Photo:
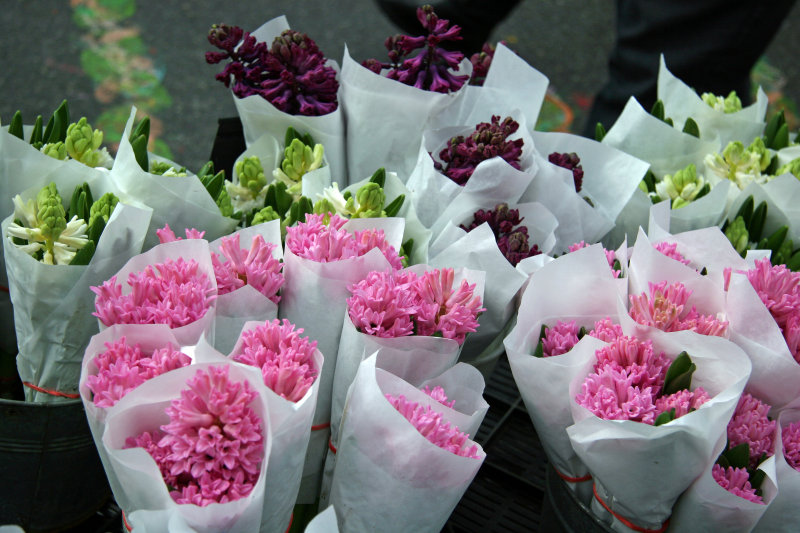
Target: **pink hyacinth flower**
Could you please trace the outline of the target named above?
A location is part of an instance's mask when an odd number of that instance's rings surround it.
[[[319,369],[314,365],[313,356],[317,345],[317,341],[311,341],[306,337],[300,337],[303,329],[297,328],[287,320],[280,321],[275,319],[248,331],[243,332],[241,336],[242,344],[241,352],[233,357],[236,361],[260,368],[266,385],[277,394],[290,401],[296,402],[302,399],[313,384],[319,374]]]
[[[772,265],[768,258],[755,261],[755,268],[744,272],[753,287],[782,330],[784,330],[791,315],[795,314],[800,304],[800,273],[791,271],[784,265]]]
[[[654,423],[656,410],[653,399],[653,393],[651,387],[640,388],[633,385],[633,379],[623,368],[608,365],[587,376],[582,386],[581,391],[576,397],[577,403],[587,409],[598,417],[605,420],[630,420],[650,424]]]
[[[642,389],[650,387],[655,391],[659,391],[663,385],[667,370],[672,361],[662,353],[656,354],[650,341],[640,341],[636,338],[621,336],[609,342],[609,344],[596,351],[597,362],[594,368],[599,373],[603,368],[610,367],[624,370],[626,374],[630,379],[630,385]]]
[[[444,390],[441,386],[436,386],[432,389],[427,385],[423,390],[423,392],[438,402],[450,408],[454,408],[455,400],[449,400]]]
[[[358,331],[378,337],[390,338],[414,335],[414,323],[412,318],[418,307],[415,285],[418,277],[411,272],[401,273],[395,271],[379,272],[369,272],[365,279],[347,288],[353,294],[347,301],[349,317]]]
[[[746,469],[730,467],[724,468],[718,464],[714,464],[712,468],[712,476],[719,485],[728,491],[735,495],[755,503],[764,504],[763,499],[756,494],[749,481],[749,475]]]
[[[604,252],[614,277],[618,279],[621,274],[621,271],[615,268],[615,262],[617,261],[615,251],[606,249],[604,247]],[[578,250],[590,246],[582,240],[578,243],[574,243],[568,247],[568,252],[574,252]]]
[[[457,289],[453,289],[454,271],[451,267],[426,272],[418,279],[417,290],[420,297],[420,302],[417,317],[417,335],[430,336],[439,333],[445,338],[455,339],[459,345],[463,344],[467,333],[476,331],[478,324],[477,316],[487,309],[481,307],[481,298],[474,294],[475,284],[471,285],[464,279]]]
[[[548,357],[560,355],[565,353],[572,349],[579,340],[578,335],[579,328],[575,321],[561,322],[559,319],[553,327],[546,328],[544,337],[542,339],[542,353],[543,357]]]
[[[755,398],[747,393],[743,393],[727,427],[727,434],[730,448],[745,443],[749,444],[750,456],[750,468],[756,467],[763,454],[770,458],[774,453],[774,436],[777,422],[768,418],[768,414],[771,407],[767,404]]]
[[[369,229],[362,231],[356,231],[354,235],[355,240],[358,246],[358,256],[363,255],[375,248],[379,249],[394,270],[398,270],[403,268],[402,261],[396,249],[386,241],[384,231],[379,229]]]
[[[587,334],[606,342],[610,342],[624,335],[620,324],[614,324],[609,316],[596,322],[592,331]]]
[[[249,285],[277,304],[280,300],[279,291],[284,282],[281,262],[271,254],[277,245],[271,243],[267,243],[261,235],[255,235],[252,240],[250,250],[242,249],[239,244],[240,239],[238,233],[222,238],[220,248],[225,259],[224,263],[218,254],[212,253],[212,262],[218,287],[218,294],[227,294],[245,285]]]
[[[726,332],[728,323],[706,315],[700,315],[694,307],[686,310],[686,304],[692,292],[678,281],[668,286],[666,280],[659,283],[649,283],[649,293],[643,293],[639,295],[630,295],[631,306],[629,314],[638,323],[654,327],[663,331],[668,332],[691,330],[707,335],[723,336]]]
[[[417,403],[409,401],[402,395],[395,397],[387,393],[386,398],[397,411],[401,413],[428,441],[454,454],[464,457],[479,458],[477,445],[469,445],[468,436],[444,420],[441,414],[432,410],[429,406],[424,407]]]
[[[87,376],[87,385],[93,394],[93,403],[98,406],[106,408],[114,405],[129,392],[151,378],[171,370],[185,366],[191,363],[190,357],[182,352],[173,349],[170,344],[162,348],[156,350],[149,356],[143,353],[139,344],[132,346],[128,344],[124,336],[112,343],[105,343],[106,350],[96,355],[93,361],[98,370],[96,375]]]
[[[708,401],[710,397],[702,387],[699,387],[693,391],[684,389],[667,396],[662,396],[656,399],[655,403],[656,407],[656,418],[663,413],[675,409],[675,418],[681,417],[695,410]]]
[[[786,325],[783,331],[784,337],[790,352],[798,363],[800,363],[800,310],[797,310],[789,316],[787,320]]]
[[[664,255],[682,263],[683,264],[688,265],[690,261],[680,254],[677,250],[677,243],[661,242],[654,245],[655,249]]]
[[[168,224],[165,224],[164,228],[155,230],[161,244],[174,241],[181,240],[183,239],[181,237],[177,237]],[[204,237],[205,231],[201,231],[193,228],[185,228],[185,234],[187,239],[201,239]]]
[[[785,459],[790,466],[796,470],[800,471],[800,421],[785,426],[782,430],[782,441]]]

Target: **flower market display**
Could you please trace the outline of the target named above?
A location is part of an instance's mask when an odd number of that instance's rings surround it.
[[[499,362],[506,362],[519,397],[510,409],[538,439],[542,469],[567,491],[576,513],[590,515],[598,531],[798,531],[800,525],[800,308],[800,147],[781,113],[768,117],[763,90],[744,108],[736,94],[697,94],[660,63],[657,104],[648,112],[633,97],[614,124],[598,125],[596,139],[534,130],[548,80],[501,42],[468,56],[452,49],[462,28],[422,5],[416,12],[420,34],[388,37],[386,59],[353,59],[345,46],[338,58],[280,16],[252,31],[222,22],[210,26],[206,62],[218,66],[220,99],[229,90],[243,127],[245,149],[235,155],[230,176],[212,161],[196,171],[147,151],[152,120],[132,107],[115,151],[83,117],[73,123],[66,100],[48,119],[26,124],[18,112],[0,132],[0,197],[4,198],[0,315],[24,390],[16,403],[81,406],[126,531],[253,531],[439,532],[492,458],[497,418],[487,393]]]

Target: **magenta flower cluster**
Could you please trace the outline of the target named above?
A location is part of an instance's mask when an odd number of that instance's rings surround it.
[[[130,274],[127,281],[132,290],[127,294],[122,295],[122,288],[114,276],[98,287],[94,286],[90,288],[96,295],[94,316],[98,317],[107,327],[116,324],[166,324],[171,328],[181,327],[202,318],[208,310],[216,296],[216,289],[208,276],[199,269],[199,264],[194,259],[186,260],[180,258],[176,260],[168,259],[162,263],[147,266],[143,271]]]
[[[377,74],[387,68],[386,77],[417,88],[433,92],[446,93],[459,90],[468,79],[469,75],[457,75],[452,72],[457,70],[464,56],[460,51],[447,51],[439,45],[444,42],[461,40],[460,27],[456,25],[451,26],[448,20],[438,18],[430,4],[416,9],[417,19],[428,34],[414,37],[403,35],[391,36],[385,40],[384,45],[388,51],[389,62],[381,62],[375,59],[368,59],[361,64]]]
[[[376,248],[380,250],[394,269],[402,269],[402,262],[397,250],[386,241],[383,230],[369,229],[350,233],[342,227],[348,220],[337,215],[307,214],[305,222],[300,222],[293,226],[287,228],[286,248],[299,257],[318,262],[330,262],[362,256],[372,249]]]
[[[465,185],[475,170],[478,164],[495,157],[500,157],[513,167],[519,170],[523,143],[523,139],[509,140],[509,136],[518,130],[519,124],[510,117],[506,117],[501,123],[499,116],[492,116],[490,123],[479,123],[474,132],[467,136],[456,136],[448,140],[447,145],[439,154],[439,162],[434,157],[434,167],[460,186]]]
[[[764,504],[763,499],[756,492],[749,482],[749,475],[747,469],[728,466],[727,468],[723,467],[718,464],[714,464],[712,468],[712,476],[719,485],[731,493],[754,503]]]
[[[469,445],[469,440],[467,435],[443,419],[442,414],[432,410],[430,406],[422,406],[416,402],[411,402],[402,395],[396,396],[384,395],[394,408],[399,412],[430,442],[454,454],[464,457],[479,458],[477,445]]]
[[[169,224],[165,224],[164,228],[155,230],[161,244],[174,241],[183,240],[181,237],[177,237],[173,230],[170,228]],[[205,232],[192,228],[186,228],[185,231],[186,239],[203,239]]]
[[[249,250],[240,248],[240,235],[236,233],[221,239],[220,249],[225,260],[221,260],[220,255],[213,253],[211,257],[218,288],[218,295],[226,294],[247,285],[251,286],[276,304],[280,301],[279,291],[284,282],[281,262],[272,256],[276,245],[272,243],[267,243],[261,235],[254,235]]]
[[[654,245],[655,249],[664,255],[682,263],[687,265],[691,262],[677,251],[677,243],[663,241]]]
[[[352,295],[347,301],[349,316],[357,330],[363,333],[379,337],[390,338],[414,335],[423,336],[438,336],[456,340],[460,346],[468,333],[476,331],[478,324],[478,315],[484,311],[480,297],[474,294],[475,285],[463,280],[459,286],[454,287],[454,269],[444,268],[425,272],[420,276],[410,271],[370,272],[365,279],[348,287]]]
[[[313,384],[321,370],[315,367],[313,356],[318,342],[300,336],[303,328],[297,328],[287,320],[280,321],[275,319],[241,334],[242,348],[232,356],[234,360],[261,369],[265,385],[277,394],[290,401],[296,402],[302,399]]]
[[[724,336],[727,331],[727,321],[722,321],[710,315],[700,315],[694,306],[687,308],[687,302],[692,292],[679,282],[668,285],[666,281],[658,283],[649,282],[649,293],[643,293],[629,296],[631,304],[629,314],[637,322],[641,324],[655,327],[663,331],[668,332],[691,330],[704,335],[715,336]]]
[[[461,229],[469,232],[484,223],[488,223],[494,235],[500,251],[514,267],[522,260],[541,253],[537,245],[529,243],[528,227],[520,225],[524,217],[520,217],[518,209],[510,209],[508,203],[501,203],[496,205],[494,210],[486,210],[480,209],[474,213],[473,220],[468,226],[460,225]]]
[[[782,440],[784,457],[789,465],[796,470],[800,471],[800,421],[789,424],[782,428]]]
[[[123,335],[117,341],[105,343],[105,350],[94,357],[93,363],[97,369],[97,374],[87,376],[86,384],[93,394],[92,402],[99,407],[107,408],[114,405],[129,392],[149,379],[174,369],[189,365],[192,361],[189,356],[175,349],[169,344],[148,354],[143,351],[138,343],[131,346]]]
[[[548,157],[549,162],[556,165],[571,171],[573,175],[573,181],[576,192],[580,192],[582,187],[582,182],[584,174],[584,171],[581,165],[579,156],[575,152],[567,153],[552,152]]]
[[[710,398],[700,386],[693,391],[683,390],[667,395],[663,394],[664,380],[671,361],[662,353],[656,354],[650,341],[640,341],[632,337],[620,336],[596,352],[597,361],[593,373],[589,374],[582,385],[581,391],[576,397],[576,402],[600,418],[607,420],[631,420],[653,425],[658,416],[675,408],[675,419],[698,408]]]
[[[338,108],[337,92],[339,86],[334,68],[326,65],[326,59],[313,40],[306,35],[292,30],[286,30],[276,37],[270,47],[236,26],[222,24],[212,26],[208,36],[209,43],[222,51],[206,53],[206,63],[215,64],[228,60],[223,70],[215,78],[231,89],[239,99],[258,94],[280,110],[293,115],[318,116],[329,114]]]
[[[444,389],[440,386],[434,386],[433,390],[429,386],[425,386],[423,392],[438,402],[447,407],[453,408],[455,404],[455,400],[449,400]]]
[[[555,325],[550,327],[545,326],[540,339],[542,346],[542,357],[551,357],[564,354],[571,350],[579,341],[581,337],[580,329],[576,321],[572,320],[567,322],[557,320]],[[611,318],[607,317],[595,322],[594,329],[587,334],[591,336],[610,343],[623,335],[621,326],[612,322]]]
[[[493,60],[496,48],[488,43],[484,43],[482,47],[481,51],[474,53],[470,58],[470,62],[472,65],[472,73],[470,79],[470,85],[479,86],[483,85],[487,76]]]
[[[798,363],[800,363],[800,273],[791,271],[784,265],[772,265],[767,258],[755,261],[755,268],[744,273],[775,320],[782,332],[790,352]]]
[[[187,386],[166,410],[170,422],[152,433],[146,432],[126,440],[125,448],[142,447],[154,458],[175,503],[205,506],[214,503],[224,503],[245,497],[252,491],[258,479],[264,455],[265,440],[262,422],[252,406],[257,394],[248,383],[230,380],[228,365],[200,370],[187,382]]]
[[[610,250],[603,248],[607,260],[611,269],[612,274],[615,278],[619,278],[621,274],[620,266],[618,261],[616,258],[616,254],[614,250]],[[585,241],[581,241],[573,244],[568,247],[568,252],[574,252],[589,246]]]
[[[727,426],[728,446],[732,448],[742,444],[748,444],[750,453],[750,467],[755,469],[762,459],[774,455],[774,439],[777,422],[768,418],[768,414],[771,407],[748,393],[744,393],[740,398],[733,415]]]

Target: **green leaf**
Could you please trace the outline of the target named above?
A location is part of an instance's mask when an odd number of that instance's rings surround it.
[[[205,177],[206,178],[215,176],[214,169],[214,165],[213,161],[209,161],[198,171],[197,175],[201,180]]]
[[[286,184],[282,182],[274,182],[268,186],[267,193],[267,199],[265,202],[265,206],[269,205],[282,217],[284,217],[294,201],[292,195],[288,193]]]
[[[747,227],[750,241],[754,242],[760,240],[766,218],[768,207],[766,202],[761,202],[754,211],[751,217],[750,223]]]
[[[651,109],[650,114],[659,120],[664,121],[665,113],[663,101],[657,100]]]
[[[779,150],[788,146],[789,144],[789,137],[788,124],[784,124],[779,127],[777,131],[771,148],[775,150]]]
[[[699,127],[695,121],[689,116],[686,120],[682,131],[688,134],[698,138],[700,137]]]
[[[20,139],[24,140],[22,117],[21,113],[18,109],[13,116],[9,125],[8,133]]]
[[[718,464],[722,467],[726,469],[730,467],[731,466],[728,460],[724,454],[724,453],[720,455],[720,456],[716,462]]]
[[[656,192],[655,184],[656,180],[654,173],[650,170],[648,170],[645,175],[643,179],[647,187],[648,192],[652,193]]]
[[[749,478],[751,486],[754,490],[759,490],[763,484],[764,480],[766,479],[766,475],[764,471],[758,469],[751,473]]]
[[[675,409],[673,408],[668,411],[662,413],[656,418],[654,422],[654,426],[659,426],[668,423],[672,421],[676,418],[675,415]]]
[[[766,240],[764,249],[768,249],[772,250],[773,254],[776,254],[778,250],[783,243],[787,235],[788,231],[788,225],[783,225],[770,236]]]
[[[667,117],[665,119],[664,117],[664,122],[670,126],[674,126],[673,118]]]
[[[577,336],[579,340],[583,338],[587,333],[586,327],[582,326],[579,330]]]
[[[706,195],[710,192],[711,188],[710,184],[707,181],[695,197],[695,200],[701,198]]]
[[[149,172],[149,157],[147,151],[147,145],[148,141],[147,137],[143,135],[139,135],[131,140],[131,145],[136,161],[145,172]]]
[[[42,125],[43,121],[41,115],[37,115],[29,142],[29,143],[33,145],[42,145]]]
[[[92,223],[87,232],[87,236],[91,241],[95,243],[99,242],[100,237],[102,233],[106,226],[105,219],[101,216],[97,216]]]
[[[541,326],[537,344],[532,354],[534,357],[543,358],[543,341],[546,332],[548,328],[544,323]]]
[[[30,243],[26,240],[18,237],[12,237],[12,241],[15,245],[21,246],[29,244]],[[18,225],[18,226],[22,226],[24,227],[21,220],[19,219],[14,219],[14,223]]]
[[[672,363],[667,371],[663,388],[663,394],[666,395],[672,394],[681,390],[690,390],[692,374],[696,369],[696,365],[692,362],[690,357],[686,351],[682,351]]]
[[[779,161],[776,153],[772,158],[769,164],[762,174],[766,175],[775,175],[779,167]]]
[[[404,258],[408,259],[413,251],[414,243],[414,239],[410,237],[407,241],[403,242],[401,246],[400,254]]]
[[[376,183],[382,188],[385,186],[385,178],[386,174],[384,166],[376,170],[370,178],[369,182]]]
[[[743,202],[738,211],[735,218],[741,216],[745,224],[745,227],[749,227],[749,223],[754,209],[754,199],[752,195]]]
[[[700,275],[705,276],[708,274],[706,267],[703,267],[701,271],[700,270]]]
[[[595,127],[595,139],[597,142],[601,142],[604,138],[606,134],[607,133],[605,128],[601,122],[597,122],[596,126]]]
[[[390,204],[386,206],[384,210],[387,217],[393,217],[397,215],[403,204],[406,196],[401,194],[396,198]]]
[[[766,148],[773,148],[773,143],[777,132],[781,125],[786,123],[783,109],[773,114],[766,126],[764,132],[764,140]]]
[[[149,141],[150,129],[150,120],[149,116],[145,116],[135,127],[131,133],[130,138],[131,141],[141,136],[145,136],[145,141]]]
[[[786,263],[786,267],[791,270],[796,272],[796,271],[800,270],[800,249],[795,251],[788,261]]]
[[[204,183],[206,189],[208,193],[214,201],[216,201],[224,185],[224,170],[218,173],[210,178],[207,183]]]
[[[69,124],[69,110],[67,100],[63,100],[60,106],[57,108],[52,117],[51,122],[49,120],[43,139],[45,143],[65,142],[66,136],[66,131]]]
[[[750,457],[749,444],[745,442],[736,446],[733,448],[729,448],[723,452],[723,456],[726,458],[729,465],[735,468],[748,468]]]
[[[94,254],[96,247],[94,242],[90,240],[81,249],[76,252],[76,254],[70,262],[69,265],[88,265],[92,258]]]

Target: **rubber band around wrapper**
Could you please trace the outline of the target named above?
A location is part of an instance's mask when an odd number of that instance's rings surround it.
[[[579,477],[571,477],[564,474],[554,467],[552,468],[558,476],[565,481],[571,483],[579,483],[589,481],[593,479],[591,474],[587,474],[583,476]]]
[[[659,529],[649,529],[638,526],[634,524],[630,521],[614,512],[607,503],[602,500],[597,492],[595,483],[592,488],[595,499],[600,503],[603,508],[607,511],[621,523],[630,529],[639,533],[664,533],[669,526],[670,519],[666,520]]]
[[[23,381],[23,385],[35,391],[47,394],[54,396],[67,398],[70,399],[79,399],[81,394],[77,393],[67,393],[51,389],[42,388],[29,382]]]

